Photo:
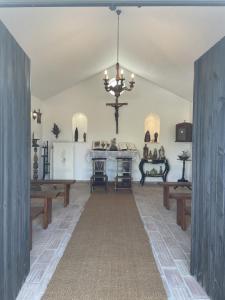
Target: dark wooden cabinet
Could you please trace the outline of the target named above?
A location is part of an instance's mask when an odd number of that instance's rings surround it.
[[[192,142],[192,124],[190,123],[184,122],[176,125],[176,142]]]

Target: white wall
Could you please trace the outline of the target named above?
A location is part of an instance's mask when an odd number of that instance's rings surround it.
[[[171,168],[168,179],[171,180],[176,180],[181,177],[181,162],[177,160],[177,155],[183,150],[191,150],[191,144],[181,143],[175,143],[175,124],[181,122],[191,120],[192,104],[180,97],[168,91],[157,86],[146,80],[139,77],[135,78],[136,82],[135,89],[131,92],[126,92],[121,96],[120,101],[130,103],[120,109],[119,128],[119,134],[115,135],[115,127],[114,112],[111,107],[106,107],[106,103],[115,101],[113,97],[104,91],[102,78],[104,74],[98,74],[55,96],[45,101],[43,109],[45,120],[43,127],[43,137],[51,142],[56,140],[51,132],[54,121],[60,127],[61,131],[58,141],[73,141],[72,124],[72,117],[74,113],[81,112],[87,115],[88,123],[87,142],[91,148],[92,141],[101,139],[110,140],[115,136],[119,142],[133,142],[140,151],[142,156],[142,151],[144,144],[144,121],[146,116],[151,112],[156,113],[160,116],[161,121],[160,138],[160,143],[164,146]],[[141,176],[137,168],[134,180],[139,180]],[[79,178],[80,179],[89,179],[89,173]],[[125,77],[129,78],[129,73],[125,72]],[[116,73],[112,69],[111,74]],[[85,164],[89,163],[84,161]]]
[[[37,119],[35,120],[33,120],[32,115],[33,110],[38,110],[39,108],[42,113],[43,107],[43,101],[42,101],[36,97],[32,96],[31,99],[31,145],[32,143],[32,136],[34,132],[34,138],[38,138],[41,140],[37,142],[40,146],[42,144],[43,126],[44,119],[44,115],[42,115],[42,120],[41,124],[39,124],[37,123]],[[41,148],[38,149],[39,167],[39,177],[43,176],[42,175],[42,165],[41,152]],[[33,157],[34,153],[33,148],[31,148],[31,177],[33,177]]]

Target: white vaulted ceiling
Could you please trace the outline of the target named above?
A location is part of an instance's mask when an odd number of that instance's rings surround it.
[[[105,69],[115,63],[116,57],[116,14],[107,8],[18,8],[16,9],[0,9],[0,15],[1,19],[30,57],[32,65],[32,91],[34,95],[42,99],[48,98]],[[120,62],[124,67],[168,90],[187,99],[192,101],[193,85],[193,62],[225,35],[225,8],[221,7],[144,7],[142,8],[122,8],[121,23]]]

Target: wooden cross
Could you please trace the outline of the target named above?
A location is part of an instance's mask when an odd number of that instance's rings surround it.
[[[116,133],[117,135],[119,130],[118,129],[119,113],[119,108],[123,106],[128,105],[128,103],[119,103],[118,100],[119,97],[116,97],[115,103],[106,103],[106,106],[110,106],[114,108],[115,109],[115,113],[116,129]]]

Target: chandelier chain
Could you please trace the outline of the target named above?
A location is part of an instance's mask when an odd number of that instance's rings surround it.
[[[120,17],[119,19],[121,12],[121,10],[117,10],[116,12],[118,17],[117,24],[117,62],[119,62],[119,53],[120,37]]]

